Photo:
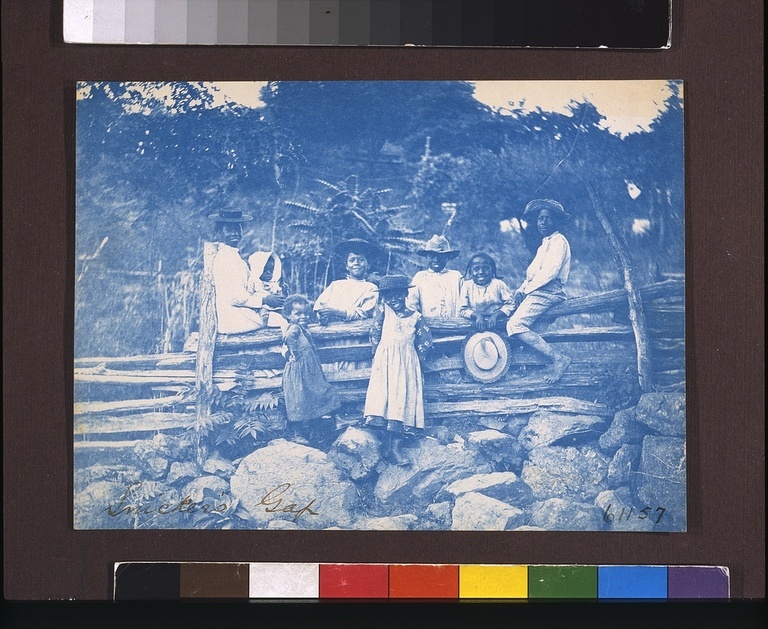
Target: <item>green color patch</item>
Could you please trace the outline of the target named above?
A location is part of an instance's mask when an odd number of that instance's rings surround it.
[[[597,566],[529,566],[528,574],[529,598],[554,598],[567,599],[580,598],[597,599]]]

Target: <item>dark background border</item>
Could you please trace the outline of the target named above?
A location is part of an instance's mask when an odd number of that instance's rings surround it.
[[[729,566],[733,598],[765,597],[764,338],[764,187],[763,2],[756,0],[672,0],[672,44],[669,50],[549,50],[457,48],[360,48],[220,46],[201,47],[65,45],[61,36],[61,0],[3,0],[2,7],[3,101],[3,461],[4,592],[6,600],[110,599],[113,561],[258,561],[571,564],[696,564]],[[517,534],[488,532],[74,531],[72,527],[72,362],[74,235],[74,81],[79,80],[214,80],[486,79],[681,79],[685,81],[687,265],[689,531],[675,534],[532,532]],[[628,619],[623,610],[615,612],[617,625]],[[131,614],[134,625],[148,618]]]

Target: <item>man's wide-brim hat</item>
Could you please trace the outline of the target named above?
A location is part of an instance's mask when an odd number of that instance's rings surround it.
[[[208,215],[208,218],[218,222],[242,223],[254,220],[252,215],[243,213],[242,210],[233,208],[227,208],[218,211],[218,212]]]
[[[510,348],[506,340],[496,333],[488,331],[474,334],[466,340],[463,349],[463,358],[467,372],[474,380],[485,383],[496,382],[506,374],[510,366]]]
[[[449,242],[443,235],[434,235],[426,244],[424,248],[417,250],[417,254],[421,256],[427,256],[428,254],[435,253],[445,255],[450,258],[454,258],[460,254],[460,250],[451,250]]]
[[[400,290],[406,290],[412,287],[407,277],[400,275],[385,275],[378,280],[378,289],[379,293],[385,293],[389,291]]]
[[[552,212],[561,219],[567,218],[567,215],[563,206],[557,201],[550,199],[543,198],[541,199],[534,199],[528,202],[523,213],[523,217],[528,218],[542,210],[546,209]]]
[[[355,253],[360,255],[364,255],[370,264],[382,258],[383,254],[382,250],[377,246],[364,239],[353,238],[340,243],[334,248],[334,252],[340,257],[345,258],[351,253]]]

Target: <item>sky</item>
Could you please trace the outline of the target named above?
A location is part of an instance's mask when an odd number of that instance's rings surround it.
[[[662,80],[644,80],[640,81],[496,81],[474,82],[475,98],[501,114],[510,115],[530,113],[537,110],[568,115],[572,114],[572,105],[584,102],[591,102],[605,118],[601,125],[612,133],[624,137],[631,133],[649,130],[650,123],[666,109],[666,100],[673,94],[670,82]]]
[[[644,80],[640,81],[490,81],[472,82],[475,98],[503,115],[525,114],[538,110],[545,112],[572,115],[572,105],[590,101],[605,118],[602,126],[611,132],[623,137],[631,133],[648,130],[652,121],[666,109],[666,100],[673,94],[670,82],[663,80]],[[211,84],[217,89],[217,102],[225,102],[230,99],[245,106],[258,107],[262,106],[258,92],[263,83],[220,82]]]
[[[666,101],[673,93],[673,83],[665,80],[641,80],[637,81],[489,81],[471,82],[474,88],[474,97],[502,115],[514,116],[536,111],[572,115],[572,106],[584,102],[591,102],[604,118],[601,125],[608,131],[622,137],[638,132],[648,131],[652,122],[666,109]],[[213,107],[224,107],[234,105],[255,108],[263,106],[259,93],[265,82],[211,82],[197,84],[208,89],[213,96]],[[137,83],[132,86],[135,92],[173,108],[171,92],[167,86],[159,87],[151,83]],[[126,104],[126,111],[140,114],[140,106],[134,101]],[[87,84],[81,84],[78,97],[87,99],[89,90]]]

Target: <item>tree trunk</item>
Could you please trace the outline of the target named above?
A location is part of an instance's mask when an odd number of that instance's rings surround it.
[[[626,248],[615,232],[611,223],[600,207],[593,185],[589,183],[588,189],[595,213],[605,232],[621,263],[623,273],[624,287],[626,291],[629,308],[629,316],[633,331],[637,348],[637,366],[639,385],[643,391],[650,391],[652,384],[652,375],[648,334],[641,297],[636,287],[633,264]]]

